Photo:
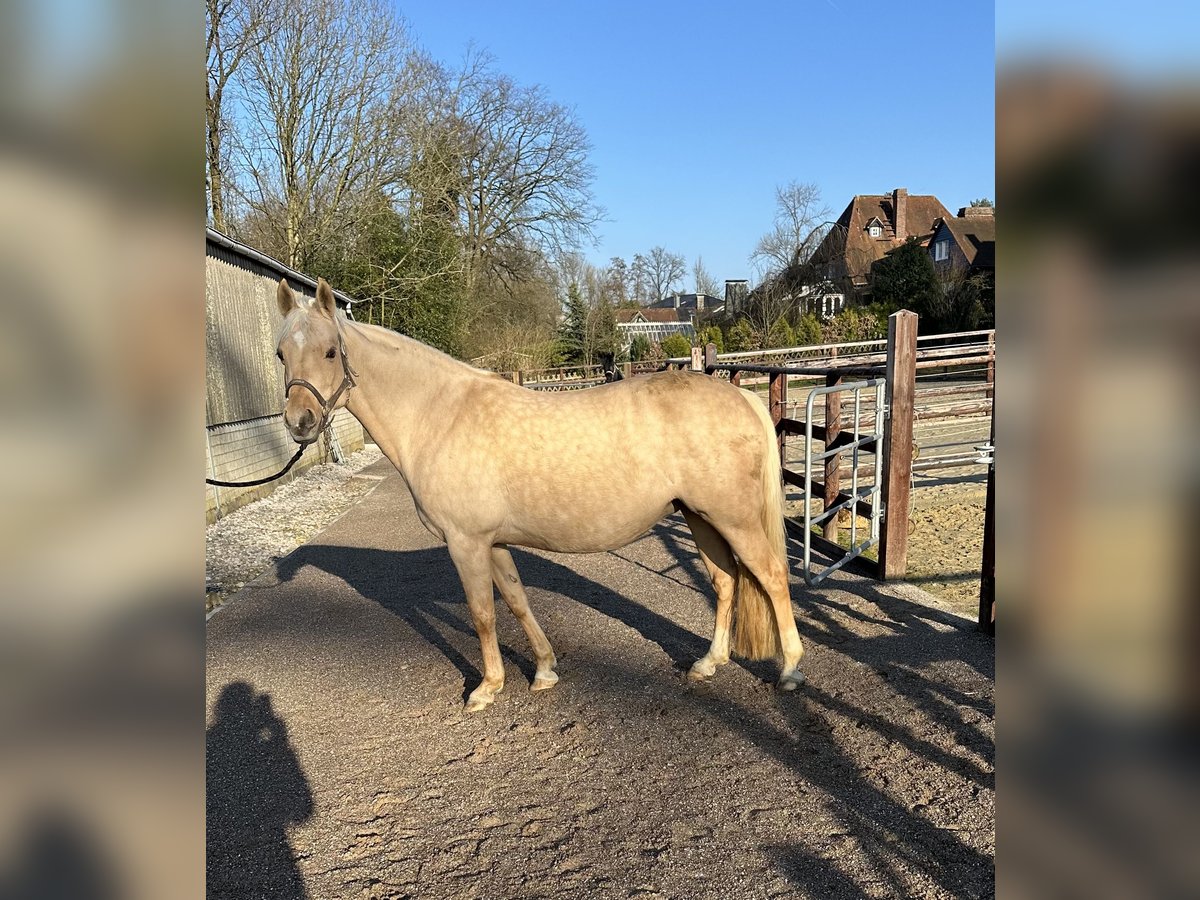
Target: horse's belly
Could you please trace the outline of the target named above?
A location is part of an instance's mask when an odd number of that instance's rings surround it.
[[[671,503],[639,511],[621,510],[583,510],[577,515],[557,515],[537,521],[518,516],[511,519],[500,540],[504,542],[551,551],[574,553],[604,552],[622,547],[637,539],[674,510]]]

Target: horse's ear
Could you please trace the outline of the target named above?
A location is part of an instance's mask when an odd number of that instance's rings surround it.
[[[319,278],[316,297],[318,308],[329,317],[334,318],[336,314],[336,304],[332,289],[328,283],[324,278]]]
[[[277,292],[277,302],[281,313],[285,318],[297,305],[295,296],[287,282],[286,278],[281,278],[278,285]]]

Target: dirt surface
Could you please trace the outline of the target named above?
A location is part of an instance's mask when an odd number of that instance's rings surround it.
[[[912,530],[909,539],[907,581],[928,591],[946,603],[948,608],[965,617],[976,619],[978,615],[986,491],[986,474],[965,475],[959,474],[950,479],[916,477],[913,495]]]
[[[560,684],[544,694],[527,691],[534,666],[522,631],[501,605],[497,620],[508,685],[491,710],[467,717],[462,700],[479,679],[479,649],[448,554],[419,524],[403,483],[384,461],[363,473],[388,476],[349,512],[235,596],[208,622],[208,891],[210,897],[400,898],[405,897],[981,897],[994,895],[994,644],[922,604],[923,594],[909,585],[884,586],[842,574],[817,592],[793,579],[793,600],[807,651],[802,667],[810,681],[794,695],[774,692],[775,664],[732,662],[706,684],[690,684],[682,673],[708,647],[713,601],[685,527],[674,518],[617,553],[571,556],[513,550],[534,608],[559,657]]]
[[[206,528],[206,613],[220,606],[233,594],[334,520],[374,487],[383,475],[359,474],[368,466],[382,459],[382,453],[373,443],[348,457],[345,464],[326,463],[314,466],[278,488],[266,497],[231,512]]]

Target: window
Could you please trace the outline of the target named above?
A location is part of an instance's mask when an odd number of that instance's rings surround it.
[[[949,240],[939,240],[934,245],[934,255],[935,261],[944,261],[948,259],[949,255]]]
[[[876,238],[880,237],[882,233],[881,227],[877,224],[872,224],[869,229],[869,233],[871,237]]]

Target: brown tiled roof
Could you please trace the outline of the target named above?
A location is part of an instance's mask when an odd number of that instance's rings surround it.
[[[994,268],[995,220],[993,216],[973,216],[969,217],[946,217],[942,223],[952,233],[959,247],[966,257],[968,264]],[[977,261],[977,254],[984,247],[984,258]],[[991,249],[987,250],[984,245],[991,245]],[[992,262],[986,262],[989,256]]]
[[[673,323],[684,321],[690,322],[690,316],[686,310],[672,308],[655,308],[643,307],[638,309],[624,308],[615,310],[615,317],[617,324],[630,323],[636,315],[641,314],[648,322]]]

